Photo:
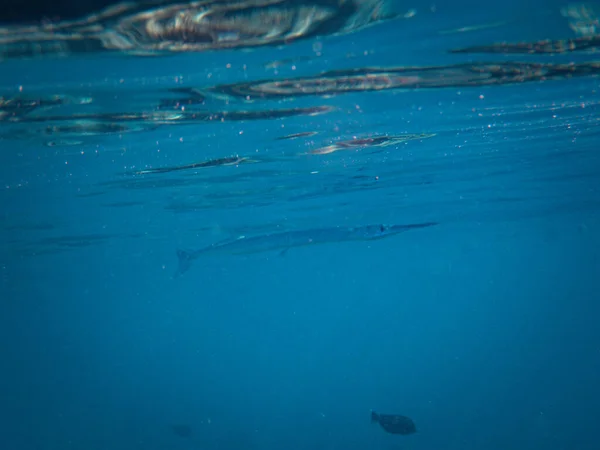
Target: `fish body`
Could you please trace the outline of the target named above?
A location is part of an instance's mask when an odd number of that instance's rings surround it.
[[[434,222],[402,225],[390,225],[380,224],[355,227],[338,227],[291,231],[265,234],[251,237],[242,236],[238,238],[218,242],[198,250],[192,251],[177,250],[179,264],[175,276],[181,275],[189,269],[193,261],[201,257],[213,254],[232,254],[237,255],[250,254],[278,250],[284,253],[291,248],[312,245],[338,242],[376,240],[414,229],[429,227],[438,224]]]
[[[399,415],[379,414],[371,410],[371,423],[379,423],[382,428],[387,432],[393,434],[408,435],[416,432],[416,426],[412,420],[405,416]]]

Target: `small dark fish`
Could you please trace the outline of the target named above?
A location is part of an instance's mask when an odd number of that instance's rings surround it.
[[[180,425],[172,425],[171,428],[174,434],[175,434],[183,438],[187,438],[191,437],[192,433],[192,429],[191,426],[183,424],[178,424]]]
[[[371,423],[379,423],[384,430],[389,433],[394,434],[407,435],[415,433],[417,431],[414,422],[410,418],[400,415],[395,415],[379,414],[373,411],[371,413]]]

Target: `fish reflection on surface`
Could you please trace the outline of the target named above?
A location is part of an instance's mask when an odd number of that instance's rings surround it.
[[[373,23],[399,16],[392,13],[387,0],[205,0],[158,5],[153,1],[133,3],[125,2],[114,5],[80,19],[40,25],[0,27],[0,58],[29,57],[44,54],[64,55],[71,53],[114,51],[140,55],[175,52],[190,52],[284,44],[294,40],[318,36],[350,33]]]
[[[316,76],[264,80],[215,86],[207,91],[222,95],[248,100],[258,99],[262,100],[288,98],[304,96],[321,96],[370,91],[380,91],[394,89],[421,89],[502,85],[526,82],[569,79],[573,77],[599,75],[600,71],[600,62],[591,62],[567,64],[511,62],[492,63],[488,62],[450,65],[445,66],[360,68],[355,69],[325,72]]]
[[[134,131],[132,128],[118,123],[107,123],[81,122],[79,123],[75,123],[59,126],[60,125],[46,127],[44,133],[48,135],[62,135],[66,134],[80,136],[87,136],[104,135],[117,133],[120,134],[132,131]]]
[[[341,150],[348,150],[372,147],[384,147],[397,144],[408,141],[429,138],[435,136],[435,134],[405,134],[407,135],[389,136],[382,136],[363,138],[357,138],[350,140],[338,142],[328,146],[313,150],[308,152],[308,154],[320,154],[318,155],[329,154]]]
[[[466,26],[445,30],[440,31],[439,34],[443,35],[450,34],[464,33],[476,31],[484,30],[492,28],[500,27],[508,24],[508,22],[504,21],[495,22],[486,24]]]
[[[190,88],[172,88],[168,90],[170,92],[186,96],[170,99],[172,98],[164,98],[160,99],[159,108],[163,107],[167,107],[178,108],[188,106],[203,105],[205,102],[205,96],[198,89]]]
[[[301,132],[287,135],[278,137],[275,139],[280,140],[292,140],[305,137],[311,137],[319,133],[315,131],[309,131],[307,132]]]
[[[503,54],[557,54],[571,52],[590,52],[597,51],[600,47],[600,37],[597,32],[600,22],[600,14],[597,5],[589,3],[572,3],[562,7],[560,11],[561,15],[567,19],[569,27],[575,32],[578,37],[570,39],[542,40],[531,42],[521,42],[515,43],[503,42],[472,46],[450,50],[451,53],[480,53]]]
[[[12,123],[18,129],[13,129],[0,133],[0,138],[9,139],[23,139],[40,136],[66,136],[70,138],[127,133],[156,130],[159,126],[176,125],[190,125],[209,122],[247,121],[258,120],[270,120],[301,116],[315,116],[333,111],[334,107],[326,106],[316,106],[303,108],[245,111],[187,111],[139,113],[135,112],[123,113],[55,115],[18,116],[14,115],[4,118],[5,122]],[[58,144],[59,140],[51,141],[50,146],[61,145],[70,139],[65,139],[62,144]],[[43,124],[50,121],[52,125],[30,126],[34,124]],[[0,123],[3,118],[0,114]]]
[[[178,166],[146,169],[135,172],[136,175],[151,174],[165,173],[184,170],[202,168],[236,165],[255,162],[257,162],[248,158],[235,156],[236,157],[228,157],[215,159],[202,162]]]
[[[597,5],[590,3],[573,3],[561,8],[561,15],[568,19],[570,28],[577,34],[583,36],[596,35],[600,24],[600,11]]]
[[[28,98],[19,96],[10,98],[8,97],[0,96],[0,121],[5,120],[17,119],[37,110],[66,105],[71,104],[88,104],[92,102],[92,98],[74,98],[65,96],[55,95],[54,96],[38,97],[32,97]]]
[[[416,426],[412,420],[405,416],[399,415],[379,414],[373,411],[371,413],[371,423],[379,423],[382,428],[387,432],[393,434],[407,435],[416,433]]]
[[[48,141],[44,144],[49,147],[62,147],[75,146],[82,145],[84,141],[74,140],[57,140],[55,141]]]
[[[545,40],[533,42],[511,43],[499,43],[461,48],[451,50],[451,53],[465,53],[520,54],[552,54],[583,51],[594,51],[600,49],[600,36],[596,35],[584,36],[578,38],[561,40]]]
[[[56,125],[38,128],[29,126],[25,128],[20,126],[19,128],[0,134],[0,138],[17,139],[24,139],[32,137],[45,136],[60,136],[74,138],[111,135],[153,130],[158,127],[155,125],[126,125],[119,123],[106,123],[90,121],[86,120],[82,121],[75,120],[71,121],[65,118],[65,125]],[[47,146],[68,146],[81,144],[83,142],[76,139],[58,139],[45,142]],[[34,122],[42,121],[44,119],[38,118]]]
[[[10,122],[28,123],[45,122],[73,122],[70,127],[74,126],[73,121],[93,121],[118,123],[119,122],[142,122],[162,125],[192,123],[215,121],[265,120],[299,116],[313,116],[333,111],[334,107],[324,106],[316,106],[314,107],[267,110],[245,111],[196,111],[192,112],[180,111],[168,113],[164,112],[140,113],[132,112],[128,113],[84,114],[77,114],[61,116],[43,116],[33,117],[11,118]],[[124,126],[119,124],[113,126]]]

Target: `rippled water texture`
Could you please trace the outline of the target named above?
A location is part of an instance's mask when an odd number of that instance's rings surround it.
[[[214,211],[231,210],[222,220],[239,230],[238,217],[253,225],[329,221],[318,208],[340,208],[356,220],[367,214],[384,221],[391,208],[399,208],[417,222],[469,216],[469,220],[483,220],[494,215],[526,214],[597,202],[595,187],[574,187],[596,177],[597,152],[591,150],[597,127],[596,77],[600,64],[595,58],[597,7],[590,4],[548,5],[525,10],[471,9],[462,14],[433,6],[409,8],[381,0],[258,1],[117,4],[79,19],[0,27],[0,57],[3,65],[0,110],[4,195],[8,204],[23,209],[22,196],[44,198],[57,206],[44,215],[41,208],[4,215],[10,251],[28,255],[71,248],[49,239],[97,235],[97,221],[66,225],[61,207],[76,213],[88,209],[101,218],[111,207],[117,216],[146,207],[171,217],[185,230],[192,213],[212,224]],[[158,227],[156,237],[173,238],[168,227]],[[50,227],[57,236],[42,237]],[[261,215],[242,212],[263,208]]]
[[[531,450],[597,450],[599,356],[600,192],[599,4],[553,0],[486,2],[406,2],[386,0],[210,0],[193,2],[126,2],[95,11],[78,2],[82,15],[0,26],[0,450]]]

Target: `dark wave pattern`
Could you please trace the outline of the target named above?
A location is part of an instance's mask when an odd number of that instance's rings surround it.
[[[597,75],[600,73],[600,62],[592,62],[576,64],[530,63],[520,62],[508,62],[488,63],[474,63],[432,67],[411,67],[367,68],[326,72],[316,76],[297,78],[262,80],[253,82],[216,86],[209,91],[216,93],[248,100],[290,98],[302,96],[328,95],[397,89],[453,88],[501,85],[548,80],[562,80],[578,77]]]
[[[553,54],[573,52],[596,51],[600,49],[600,36],[585,36],[576,38],[561,40],[545,40],[533,42],[513,43],[497,43],[485,45],[475,46],[451,50],[452,53],[480,53],[503,54]]]
[[[159,53],[192,52],[277,45],[318,36],[352,32],[372,23],[393,17],[382,0],[213,0],[172,3],[158,2],[120,3],[81,19],[40,25],[0,27],[0,58],[97,52],[120,52],[139,55],[155,55]]]
[[[85,179],[73,194],[74,202],[94,203],[100,212],[110,208],[116,214],[150,208],[175,217],[190,217],[216,211],[247,219],[247,226],[261,227],[258,209],[298,220],[317,211],[344,211],[346,218],[411,206],[415,223],[435,221],[443,226],[444,218],[434,216],[439,204],[451,205],[445,217],[477,215],[486,204],[491,218],[497,205],[530,215],[523,189],[495,190],[498,180],[515,173],[538,180],[568,180],[557,172],[564,150],[548,154],[529,154],[522,136],[546,150],[560,139],[583,142],[597,135],[599,103],[585,94],[600,70],[600,62],[595,59],[597,14],[590,5],[572,5],[555,12],[565,23],[564,32],[576,35],[556,40],[532,40],[514,44],[497,38],[510,19],[483,23],[425,26],[434,13],[415,23],[415,11],[400,13],[383,0],[259,0],[185,2],[122,3],[80,19],[0,28],[0,58],[15,60],[3,64],[26,64],[31,56],[57,57],[107,54],[126,55],[109,61],[145,61],[145,69],[134,67],[133,81],[78,79],[73,84],[5,89],[0,97],[0,157],[16,159],[30,177],[7,171],[5,196],[32,186],[56,183],[80,174]],[[50,224],[50,228],[39,229],[13,221],[2,232],[23,235],[42,233],[65,237],[57,218],[25,222]],[[370,25],[404,36],[411,45],[385,41],[363,51],[361,40]],[[99,240],[79,240],[75,237],[103,235],[92,224],[87,232],[76,234],[72,245],[47,236],[38,243],[45,248],[59,242],[61,251]],[[429,52],[439,63],[429,64],[418,49],[401,57],[396,53],[418,46],[418,40],[435,40],[437,47]],[[152,61],[183,61],[152,69],[164,75],[154,78],[144,73]],[[557,195],[566,209],[596,202],[584,195],[575,202]],[[554,194],[549,190],[536,190],[531,197],[548,206]],[[349,33],[358,36],[346,54],[336,54]],[[579,180],[593,180],[598,172],[588,163]],[[546,169],[535,175],[525,175],[529,163]],[[282,55],[285,51],[302,47],[310,54]],[[587,151],[570,151],[582,161],[591,157]],[[115,232],[109,236],[129,238],[140,234]],[[565,61],[564,56],[578,53],[578,59]],[[527,60],[507,57],[520,52]],[[466,174],[452,170],[469,165]],[[491,53],[496,60],[487,60],[480,54]],[[439,188],[456,181],[453,190]],[[487,96],[508,101],[487,102]],[[150,55],[162,56],[155,59],[138,58]],[[478,181],[478,190],[467,185]]]

